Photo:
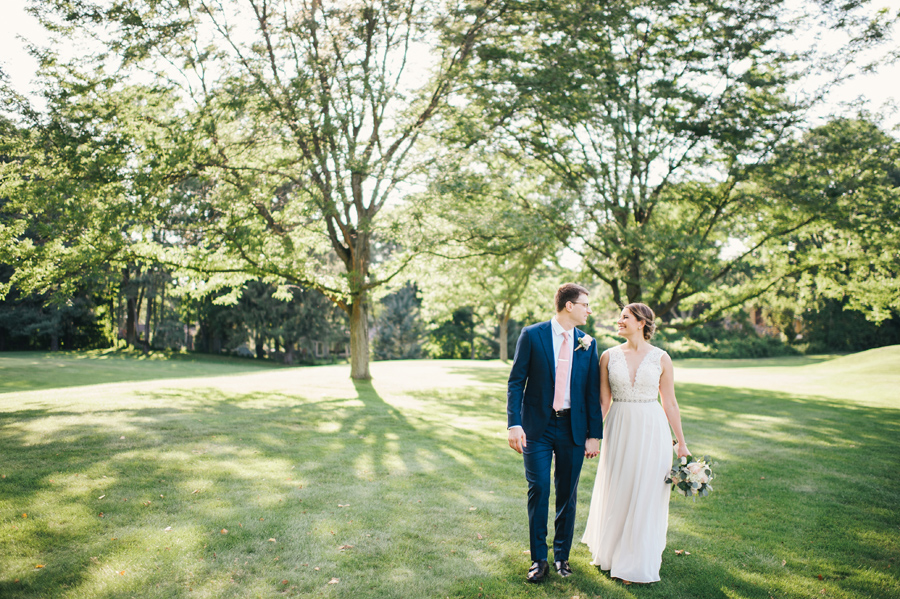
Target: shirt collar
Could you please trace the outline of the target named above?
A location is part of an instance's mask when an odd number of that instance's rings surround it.
[[[558,321],[555,315],[551,320],[551,325],[554,335],[560,335],[565,331],[571,333],[573,332],[574,328],[567,331],[562,326]]]

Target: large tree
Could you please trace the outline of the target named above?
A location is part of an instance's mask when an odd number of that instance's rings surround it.
[[[194,241],[182,252],[149,244],[142,250],[160,261],[206,273],[223,273],[211,283],[239,288],[243,277],[287,281],[320,290],[350,315],[352,378],[369,378],[368,316],[371,290],[389,280],[406,264],[405,256],[386,264],[373,264],[372,242],[385,233],[379,216],[388,201],[398,196],[398,187],[414,181],[431,157],[415,150],[423,126],[441,110],[467,64],[480,33],[504,10],[499,0],[381,2],[358,0],[343,2],[245,0],[228,2],[214,0],[77,2],[51,0],[33,4],[47,26],[66,39],[87,32],[98,49],[93,65],[115,65],[120,78],[137,73],[178,96],[181,127],[170,129],[169,147],[159,146],[161,162],[177,161],[190,188],[179,185],[156,197],[157,207],[168,215],[178,214],[181,226],[171,226],[168,239],[191,235]]]
[[[11,292],[40,296],[51,303],[62,304],[83,291],[89,280],[116,281],[126,299],[126,340],[134,345],[137,312],[143,292],[134,284],[140,276],[141,266],[132,259],[134,246],[148,230],[149,213],[140,198],[154,192],[150,182],[163,178],[157,172],[152,179],[141,172],[142,162],[135,157],[160,132],[154,118],[172,108],[165,95],[141,86],[119,86],[104,76],[77,74],[48,60],[45,68],[53,74],[54,86],[43,88],[42,111],[35,110],[28,101],[3,84],[1,92],[7,108],[13,108],[17,122],[0,128],[0,244],[0,260],[14,268],[0,283],[0,299]]]
[[[876,323],[900,316],[900,146],[900,142],[867,118],[842,117],[815,128],[783,147],[758,171],[743,191],[772,205],[788,206],[815,217],[808,226],[787,237],[783,246],[767,255],[767,261],[777,269],[797,272],[779,283],[765,299],[775,313],[781,313],[781,320],[799,318],[808,310],[837,305],[863,313],[871,321]]]
[[[753,171],[796,131],[821,93],[795,93],[810,59],[784,49],[798,24],[782,0],[627,0],[611,3],[580,0],[572,2],[528,2],[504,22],[504,32],[479,49],[479,71],[472,88],[473,118],[503,125],[495,128],[495,146],[507,154],[521,153],[540,162],[569,188],[573,199],[566,218],[547,220],[560,239],[583,258],[584,267],[609,287],[617,304],[643,300],[668,319],[680,308],[699,307],[682,326],[712,317],[762,293],[787,272],[755,268],[761,254],[816,220],[815,214],[772,205],[739,189]],[[890,15],[868,21],[867,37],[852,40],[855,49],[887,32]],[[841,22],[865,29],[852,13]],[[710,304],[702,294],[714,289],[719,301]]]

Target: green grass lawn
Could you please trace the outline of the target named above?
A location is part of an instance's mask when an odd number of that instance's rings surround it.
[[[373,363],[374,383],[352,383],[347,366],[272,368],[243,360],[158,360],[110,354],[0,354],[0,598],[14,598],[439,597],[668,598],[900,598],[900,346],[850,356],[813,360],[678,362],[678,390],[689,448],[716,461],[715,493],[697,503],[673,496],[661,583],[626,587],[594,569],[584,545],[573,547],[574,576],[530,587],[523,582],[529,562],[522,459],[506,446],[505,382],[509,366],[498,362],[428,361]],[[577,534],[582,532],[597,462],[592,459],[583,467]]]

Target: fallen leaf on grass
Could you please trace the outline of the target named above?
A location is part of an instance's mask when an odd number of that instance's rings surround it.
[[[101,512],[97,515],[101,518],[103,518],[105,513]]]
[[[125,571],[124,570],[117,573],[120,575],[123,576],[125,575]]]
[[[342,550],[353,548],[353,545],[343,545],[339,547],[339,550],[344,551]]]
[[[173,527],[169,526],[164,529],[164,532],[168,532],[172,530],[172,528]]]
[[[350,504],[338,504],[339,509],[340,508],[343,508],[350,507]]]
[[[480,540],[484,538],[483,537],[481,534],[477,534],[477,538]]]
[[[329,580],[328,584],[337,584],[339,583],[339,579],[337,578],[331,578],[331,580]]]
[[[100,495],[102,496],[98,497],[98,499],[102,499],[106,497],[106,495]]]
[[[471,507],[470,506],[469,511],[475,511],[478,509],[475,507]]]
[[[275,538],[269,538],[268,541],[269,542],[275,543],[277,542]]]
[[[678,555],[690,555],[691,553],[687,551],[683,550],[675,550],[675,554]]]
[[[285,585],[289,584],[289,581],[286,579],[285,579],[281,581],[282,586],[283,585]]]
[[[45,565],[41,564],[37,564],[36,566],[35,564],[35,569],[40,569],[45,567]]]
[[[220,534],[224,534],[223,535],[228,533],[228,530],[224,528],[222,530],[221,528]]]
[[[786,560],[782,560],[782,566],[784,567],[786,564]]]
[[[23,513],[22,516],[22,518],[27,518],[27,513]]]
[[[200,489],[197,489],[193,491],[192,494],[196,494],[200,492]]]
[[[819,574],[818,577],[819,580],[823,580],[823,575]]]

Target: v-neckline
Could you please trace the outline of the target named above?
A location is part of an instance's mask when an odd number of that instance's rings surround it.
[[[622,354],[626,369],[629,377],[630,386],[632,390],[636,382],[636,379],[639,373],[640,369],[652,351],[652,348],[648,349],[644,356],[641,359],[637,367],[634,372],[634,376],[632,377],[630,368],[627,359],[627,357],[620,345],[619,349]]]

